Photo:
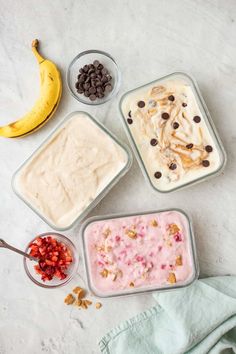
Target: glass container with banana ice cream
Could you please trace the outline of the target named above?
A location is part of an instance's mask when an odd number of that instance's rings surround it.
[[[131,145],[132,145],[138,161],[145,175],[154,189],[160,192],[169,192],[203,180],[221,171],[225,165],[226,157],[224,149],[209,114],[196,83],[187,75],[183,73],[175,73],[128,92],[121,98],[120,108]]]

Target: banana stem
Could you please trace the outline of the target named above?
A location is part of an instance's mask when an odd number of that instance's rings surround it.
[[[36,40],[33,40],[32,45],[32,50],[39,64],[40,64],[46,59],[40,55],[38,51],[39,42],[38,39],[34,39]]]

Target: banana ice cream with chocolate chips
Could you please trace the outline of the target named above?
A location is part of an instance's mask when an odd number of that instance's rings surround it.
[[[154,188],[160,191],[170,191],[176,188],[184,185],[215,172],[222,166],[223,154],[212,129],[205,115],[204,110],[197,97],[197,93],[190,79],[184,75],[166,78],[137,89],[125,95],[122,101],[121,108],[132,137],[136,145],[139,154],[145,167],[147,174]]]

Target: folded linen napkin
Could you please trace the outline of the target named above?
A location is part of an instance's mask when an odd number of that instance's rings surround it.
[[[236,276],[225,276],[223,277],[216,277],[199,280],[189,287],[170,292],[154,293],[154,296],[158,303],[157,305],[121,324],[112,330],[102,338],[99,344],[102,354],[181,354],[185,353],[192,354],[203,354],[207,353],[214,354],[218,353],[227,354],[236,353]]]

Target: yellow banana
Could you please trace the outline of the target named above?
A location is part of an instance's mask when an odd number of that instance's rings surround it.
[[[32,43],[32,50],[39,64],[40,70],[40,96],[33,107],[31,111],[24,116],[18,120],[14,122],[0,128],[0,136],[11,138],[21,137],[32,133],[38,129],[43,125],[51,118],[57,107],[59,103],[61,96],[62,89],[62,85],[60,73],[57,68],[55,64],[51,61],[46,59],[40,55],[38,51],[38,46],[39,42],[36,38]]]

